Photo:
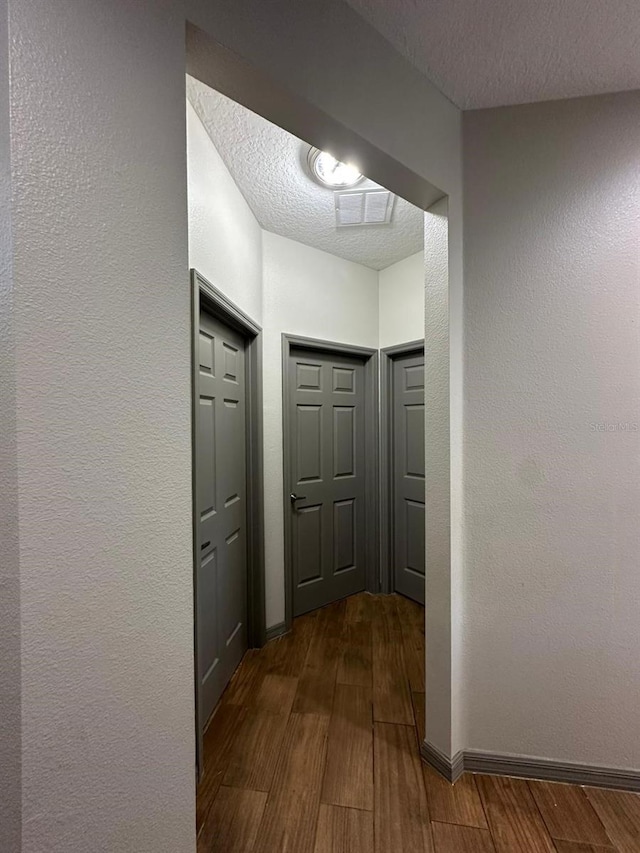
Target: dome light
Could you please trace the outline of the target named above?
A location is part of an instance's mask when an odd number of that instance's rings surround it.
[[[311,148],[308,155],[308,162],[312,175],[320,184],[333,189],[341,189],[353,187],[362,180],[364,176],[354,165],[339,161],[328,152],[315,148]]]

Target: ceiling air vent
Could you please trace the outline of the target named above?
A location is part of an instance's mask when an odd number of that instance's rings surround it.
[[[390,223],[394,204],[395,196],[387,190],[375,188],[356,190],[346,190],[334,192],[336,222],[336,227],[344,227],[370,225],[382,225]]]

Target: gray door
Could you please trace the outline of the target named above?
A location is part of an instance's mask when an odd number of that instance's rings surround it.
[[[364,361],[353,357],[292,348],[288,368],[290,409],[288,426],[291,481],[289,485],[290,500],[293,585],[293,616],[298,615],[365,589],[365,418]]]
[[[425,600],[425,432],[424,409],[424,353],[398,356],[393,363],[392,428],[393,492],[394,536],[393,549],[395,590],[422,604]]]
[[[196,460],[195,464],[197,584],[196,643],[198,689],[198,717],[200,729],[204,728],[222,693],[247,648],[246,614],[247,610],[246,448],[245,397],[245,345],[242,337],[203,311],[200,316],[197,380]]]

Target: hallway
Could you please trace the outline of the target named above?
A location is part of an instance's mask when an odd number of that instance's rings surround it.
[[[452,788],[420,760],[418,745],[422,737],[424,710],[424,609],[400,596],[374,596],[362,593],[296,619],[291,633],[247,654],[226,691],[204,738],[205,773],[197,795],[198,853],[417,853],[424,850],[439,853],[620,853],[640,850],[640,797],[632,794],[467,774]]]

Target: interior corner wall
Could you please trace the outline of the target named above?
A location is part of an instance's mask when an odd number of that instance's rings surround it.
[[[188,186],[189,264],[221,291],[258,324],[262,325],[262,229],[232,177],[191,104],[187,101],[187,162]]]
[[[10,135],[10,98],[8,8],[6,0],[0,0],[0,721],[0,851],[19,851],[21,830],[21,781],[20,764],[21,742],[20,649],[19,546],[18,531],[18,472],[17,467],[15,323],[12,225]]]
[[[380,271],[378,275],[379,301],[379,346],[383,348],[424,338],[424,292],[425,284],[424,251],[422,250]]]
[[[469,748],[640,770],[639,665],[640,525],[640,91],[621,94],[466,113],[464,118],[466,379],[465,384],[465,482],[466,532],[465,663],[467,742]]]
[[[265,549],[267,625],[274,625],[284,621],[284,561],[282,395],[282,333],[286,333],[374,348],[378,347],[378,275],[376,271],[286,238],[265,231],[263,235],[264,275],[264,362],[265,508]]]

